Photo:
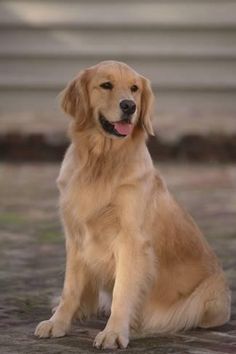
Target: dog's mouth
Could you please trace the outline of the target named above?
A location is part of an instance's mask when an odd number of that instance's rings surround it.
[[[130,120],[129,118],[123,119],[119,121],[115,122],[111,122],[106,119],[102,114],[100,114],[99,119],[101,125],[104,131],[112,135],[114,135],[120,137],[125,137],[130,134],[131,134],[133,129],[133,125]]]

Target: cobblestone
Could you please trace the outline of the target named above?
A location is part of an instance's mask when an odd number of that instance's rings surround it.
[[[0,320],[0,354],[33,354],[42,353],[50,354],[75,353],[94,353],[98,351],[92,347],[93,339],[98,330],[104,326],[103,321],[95,320],[81,325],[75,324],[69,336],[60,339],[40,340],[33,336],[34,328],[39,321],[49,316],[53,300],[60,292],[62,286],[65,260],[63,237],[58,215],[57,200],[58,195],[55,184],[55,180],[60,166],[56,164],[0,164],[0,173],[1,201],[0,208]],[[120,350],[126,353],[160,353],[193,354],[236,353],[236,273],[235,269],[236,231],[236,166],[230,165],[190,165],[160,164],[159,168],[166,179],[169,187],[176,197],[194,217],[204,232],[209,242],[215,250],[222,262],[231,286],[233,297],[232,316],[230,322],[222,327],[209,330],[196,330],[169,336],[157,336],[132,340],[127,350]]]

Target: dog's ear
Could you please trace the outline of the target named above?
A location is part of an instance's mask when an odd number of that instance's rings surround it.
[[[142,76],[142,81],[143,87],[141,99],[141,105],[140,120],[142,125],[146,132],[150,135],[154,135],[154,131],[152,125],[153,106],[154,100],[154,95],[152,91],[151,85],[149,80],[143,77]]]
[[[89,111],[89,99],[88,90],[89,70],[83,70],[76,78],[72,80],[62,92],[61,106],[64,111],[71,116],[76,119],[77,123],[82,126],[85,122],[87,118]]]

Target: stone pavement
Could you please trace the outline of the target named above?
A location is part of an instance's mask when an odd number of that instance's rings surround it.
[[[41,340],[34,337],[33,333],[36,325],[39,321],[48,318],[54,297],[59,294],[62,287],[65,260],[64,255],[63,237],[58,216],[57,203],[58,194],[55,185],[55,180],[60,166],[56,164],[1,164],[0,169],[0,188],[1,192],[0,217],[0,354],[31,354],[44,353],[48,354],[77,353],[94,353],[98,351],[92,347],[93,339],[99,328],[105,325],[102,321],[92,321],[81,326],[75,324],[69,336],[57,339]],[[169,336],[159,336],[148,338],[136,339],[131,342],[127,350],[120,350],[126,353],[160,353],[193,354],[236,353],[236,229],[236,166],[230,165],[186,165],[160,164],[159,168],[166,179],[170,188],[180,202],[189,210],[203,230],[208,240],[222,261],[233,292],[233,304],[231,321],[223,327],[210,330],[196,330]]]

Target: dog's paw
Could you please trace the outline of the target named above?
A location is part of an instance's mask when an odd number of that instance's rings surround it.
[[[35,332],[35,336],[39,337],[40,338],[58,337],[62,337],[66,335],[68,329],[66,325],[64,323],[60,322],[55,322],[51,320],[48,320],[40,322],[36,328]]]
[[[126,348],[129,342],[129,339],[127,334],[121,333],[104,329],[104,330],[99,333],[96,337],[94,341],[94,347],[98,348],[99,349],[113,349],[122,348],[122,349]]]

